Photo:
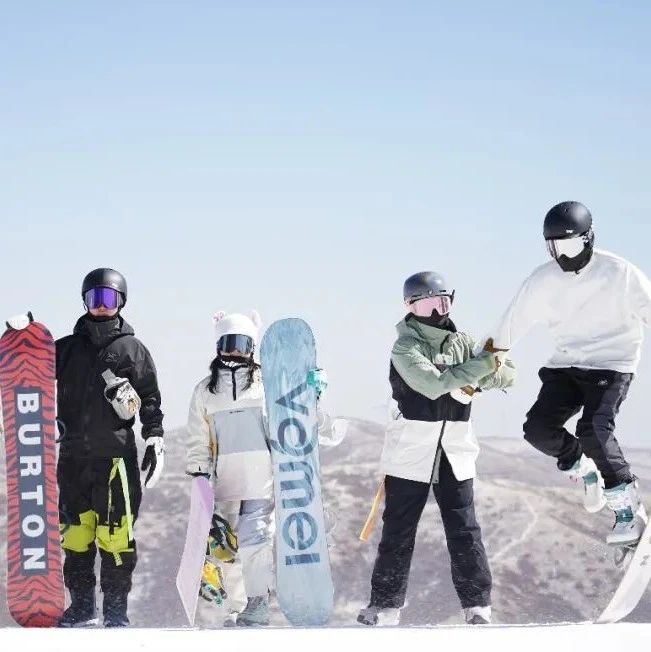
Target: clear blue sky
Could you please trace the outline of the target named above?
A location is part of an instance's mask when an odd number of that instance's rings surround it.
[[[256,306],[266,322],[289,314],[307,317],[316,332],[321,363],[330,374],[329,407],[333,413],[367,415],[387,396],[388,353],[400,314],[403,277],[427,267],[445,273],[457,290],[455,316],[462,329],[481,334],[495,321],[526,274],[546,257],[540,223],[550,205],[569,198],[586,202],[595,216],[598,244],[627,257],[650,273],[651,65],[651,8],[648,2],[142,2],[5,2],[0,11],[0,219],[2,238],[0,316],[32,309],[59,337],[69,332],[81,309],[79,286],[84,273],[96,266],[115,266],[129,278],[130,298],[125,315],[157,359],[168,426],[183,424],[192,387],[204,375],[213,352],[210,316],[216,309],[241,310]],[[522,381],[509,397],[483,396],[476,415],[480,431],[515,436],[538,387],[536,372],[548,352],[549,342],[539,334],[515,349]],[[621,418],[623,441],[647,442],[645,403],[651,387],[651,353],[646,351],[639,377]]]

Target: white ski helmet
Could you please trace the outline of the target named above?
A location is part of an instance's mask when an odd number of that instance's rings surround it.
[[[237,336],[243,336],[249,339],[252,345],[252,349],[258,345],[261,323],[261,319],[257,311],[252,310],[249,316],[239,313],[234,313],[228,314],[222,311],[217,312],[213,317],[216,338],[218,349],[220,349],[220,342],[237,342]]]

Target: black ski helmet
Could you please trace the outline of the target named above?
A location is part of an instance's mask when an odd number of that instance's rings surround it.
[[[543,233],[550,253],[564,272],[570,272],[579,273],[592,259],[594,248],[594,234],[592,226],[593,222],[590,211],[581,203],[573,201],[568,201],[557,204],[548,211],[544,221]],[[583,242],[583,248],[579,254],[572,257],[565,255],[559,255],[559,246],[554,242],[580,238]]]
[[[593,220],[590,212],[587,207],[580,203],[575,201],[566,201],[558,204],[551,208],[545,216],[543,232],[545,240],[558,239],[564,239],[576,237],[583,235],[591,230]]]
[[[431,271],[427,271],[414,274],[405,281],[403,288],[403,296],[406,303],[411,303],[419,299],[432,296],[443,295],[447,295],[454,299],[454,290],[450,291],[444,278],[441,274]]]
[[[122,274],[115,270],[110,268],[98,268],[88,273],[85,277],[82,283],[81,293],[83,301],[86,292],[91,289],[99,287],[106,287],[111,288],[119,292],[122,298],[122,307],[127,303],[127,283],[125,278]]]

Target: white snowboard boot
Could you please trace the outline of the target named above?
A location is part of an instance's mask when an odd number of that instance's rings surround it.
[[[607,544],[613,546],[633,546],[637,544],[644,530],[646,523],[646,511],[640,500],[636,481],[623,483],[604,492],[608,507],[615,512],[615,523],[612,530],[608,535],[606,539]]]
[[[361,609],[356,622],[369,626],[398,626],[400,618],[400,609],[396,608],[383,608],[369,605],[368,607]]]
[[[472,625],[486,625],[491,623],[491,605],[483,607],[473,607],[464,609],[465,623]]]
[[[239,614],[237,611],[230,611],[223,621],[222,626],[225,628],[237,627],[237,618]]]
[[[606,500],[604,496],[604,485],[602,477],[593,460],[584,454],[581,457],[570,469],[563,471],[569,478],[576,482],[582,479],[584,486],[584,506],[587,511],[591,513],[599,512],[606,504]]]

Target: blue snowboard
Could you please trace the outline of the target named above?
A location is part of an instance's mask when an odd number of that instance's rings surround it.
[[[295,626],[318,626],[327,624],[333,610],[334,594],[324,523],[324,515],[321,496],[316,405],[316,389],[307,383],[308,370],[316,368],[316,354],[313,333],[304,321],[292,318],[274,322],[265,333],[261,345],[261,362],[271,443],[271,451],[274,479],[276,531],[276,588],[278,603],[289,622]]]

